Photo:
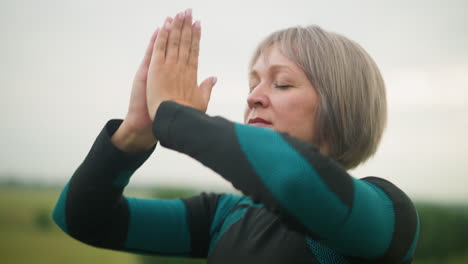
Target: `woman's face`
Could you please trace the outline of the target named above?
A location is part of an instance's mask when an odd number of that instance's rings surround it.
[[[315,88],[309,81],[304,72],[293,62],[282,54],[281,50],[274,44],[262,54],[260,56],[252,67],[249,78],[250,92],[247,99],[247,105],[244,116],[244,122],[250,125],[267,127],[279,132],[285,132],[293,136],[309,143],[314,143],[314,134],[316,111],[318,104],[318,95]]]

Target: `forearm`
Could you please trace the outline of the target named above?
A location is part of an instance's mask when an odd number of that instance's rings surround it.
[[[395,224],[393,210],[394,205],[389,197],[377,187],[352,178],[340,165],[331,158],[321,155],[317,148],[284,134],[280,134],[269,129],[236,124],[218,117],[210,117],[199,111],[170,102],[165,102],[160,106],[153,124],[153,132],[163,146],[187,154],[217,172],[245,194],[251,196],[254,201],[262,203],[286,222],[290,228],[321,239],[342,252],[354,256],[365,258],[373,258],[383,255],[392,240],[392,235]]]
[[[124,241],[127,228],[128,216],[126,201],[122,195],[123,188],[125,187],[134,171],[148,158],[153,149],[137,154],[123,152],[111,143],[111,137],[121,123],[118,119],[108,122],[97,138],[86,158],[75,172],[61,195],[54,211],[54,219],[61,228],[72,236],[83,241],[94,245],[115,248]],[[109,230],[116,230],[111,236]]]
[[[290,226],[300,229],[317,230],[322,234],[329,235],[342,223],[349,211],[349,207],[342,201],[346,199],[349,205],[349,197],[352,197],[353,185],[350,177],[345,171],[341,171],[329,158],[321,156],[314,147],[310,146],[307,150],[317,166],[313,168],[300,154],[297,149],[292,148],[289,143],[284,140],[282,135],[268,129],[237,124],[218,117],[210,117],[198,111],[169,102],[162,104],[153,124],[153,131],[163,146],[173,149],[191,156],[217,172],[245,194],[251,196],[254,200],[262,203],[271,210],[279,213],[283,217],[296,222]],[[328,179],[334,174],[333,182],[341,188],[334,188],[337,193],[329,191],[328,184],[333,181]],[[319,212],[323,212],[319,215],[310,215]],[[317,168],[321,169],[319,176]]]

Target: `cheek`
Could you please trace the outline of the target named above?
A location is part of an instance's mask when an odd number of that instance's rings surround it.
[[[315,123],[316,109],[317,105],[316,98],[304,96],[296,96],[293,98],[288,98],[292,100],[284,100],[279,103],[278,108],[279,106],[278,112],[281,116],[278,118],[282,121],[280,125],[282,127],[279,129],[290,133],[292,135],[308,142],[310,142],[313,137],[315,127]]]
[[[278,98],[277,103],[277,107],[279,111],[286,119],[295,122],[301,122],[314,117],[317,101],[315,97],[311,95],[307,94],[302,94],[298,93],[287,97]]]
[[[304,108],[300,115],[302,118],[302,120],[298,120],[302,125],[302,129],[301,134],[303,135],[304,139],[310,143],[313,143],[315,136],[315,125],[317,104],[315,102],[313,103],[309,103],[305,102],[303,103],[308,105]]]

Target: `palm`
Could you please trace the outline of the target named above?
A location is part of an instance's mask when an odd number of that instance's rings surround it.
[[[151,129],[152,121],[149,115],[147,105],[147,98],[146,94],[147,78],[148,70],[151,59],[151,56],[153,49],[154,42],[157,36],[158,32],[156,31],[153,35],[148,46],[144,57],[139,68],[136,73],[133,83],[130,100],[129,107],[127,115],[125,119],[126,124],[130,127],[132,131],[143,133],[151,133]]]
[[[126,119],[131,126],[137,131],[142,131],[150,129],[152,122],[148,112],[146,97],[146,92],[147,74],[148,68],[142,65],[137,72],[134,80],[132,89],[131,96],[128,113]]]
[[[184,12],[177,14],[172,23],[166,23],[161,29],[155,42],[154,48],[149,69],[147,87],[147,95],[148,111],[153,120],[160,104],[164,101],[171,101],[197,109],[202,111],[206,111],[212,89],[216,81],[215,76],[204,80],[200,85],[197,85],[198,61],[200,37],[201,37],[201,28],[199,20],[192,24],[192,19],[191,10],[189,9]]]

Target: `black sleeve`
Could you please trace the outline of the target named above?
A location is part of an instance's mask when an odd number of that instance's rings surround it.
[[[320,240],[343,255],[367,260],[376,259],[386,255],[391,243],[396,223],[394,210],[399,207],[398,199],[386,193],[376,184],[354,178],[332,158],[321,155],[316,147],[285,134],[281,134],[269,129],[234,123],[219,117],[211,117],[198,110],[167,101],[161,104],[153,122],[153,132],[163,146],[187,154],[218,173],[255,202],[260,202],[268,209],[279,216],[290,228]],[[402,260],[413,253],[417,234],[413,234],[413,238],[406,240],[405,253],[392,254],[392,259]],[[408,217],[415,221],[415,214],[411,213]],[[412,204],[408,198],[404,203]],[[386,261],[391,261],[389,257],[385,257]]]
[[[110,120],[99,135],[85,159],[75,172],[68,184],[68,188],[65,211],[67,231],[70,235],[84,242],[103,247],[114,248],[124,248],[128,223],[128,205],[122,194],[124,188],[128,182],[130,177],[152,153],[154,148],[142,153],[132,154],[121,151],[111,143],[110,138],[121,124],[122,120]]]
[[[131,176],[146,159],[150,156],[154,149],[139,153],[127,153],[120,150],[112,144],[111,137],[120,125],[122,120],[111,120],[106,125],[97,138],[87,156],[75,172],[71,179],[62,192],[54,210],[53,217],[55,221],[66,233],[83,242],[94,246],[138,253],[153,254],[169,256],[188,256],[191,252],[191,245],[186,206],[181,199],[168,200],[156,199],[146,199],[123,196],[123,189],[128,183]]]
[[[199,195],[183,199],[188,211],[187,213],[191,237],[192,251],[191,256],[197,258],[207,258],[208,254],[209,245],[211,241],[210,229],[213,221],[218,204],[218,201],[221,195],[212,193],[203,193]]]

